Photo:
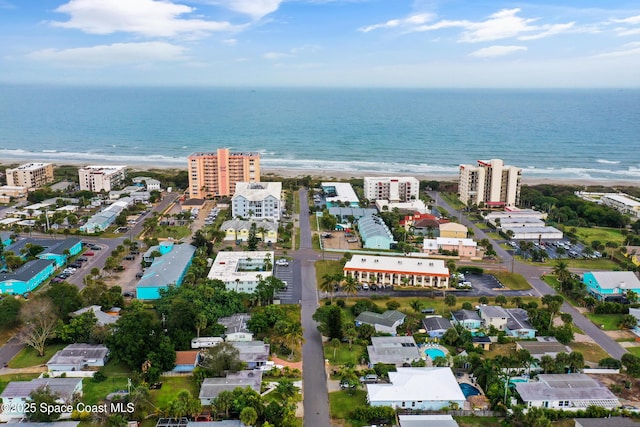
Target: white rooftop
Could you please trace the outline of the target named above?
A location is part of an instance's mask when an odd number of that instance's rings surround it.
[[[634,272],[626,271],[597,271],[591,273],[602,289],[609,289],[624,288],[633,290],[640,288],[640,281]]]
[[[256,267],[263,265],[266,258],[270,260],[271,265],[273,265],[274,256],[274,252],[269,251],[239,252],[219,251],[212,265],[208,275],[208,279],[219,279],[226,283],[230,283],[238,280],[241,282],[259,282],[258,275],[265,279],[273,274],[272,269],[261,271],[256,271]],[[254,265],[254,269],[249,267]]]
[[[320,184],[322,188],[329,187],[334,187],[336,192],[337,196],[333,197],[327,197],[326,200],[328,202],[343,201],[341,202],[360,202],[355,192],[352,187],[350,183],[336,182],[324,182]]]
[[[41,168],[49,165],[52,163],[39,163],[31,162],[33,163],[29,163],[21,165],[16,168],[12,169],[15,170],[33,170]]]
[[[240,197],[253,201],[260,201],[266,199],[269,195],[279,200],[282,192],[282,182],[238,182],[236,185],[235,192],[233,196],[234,199]]]
[[[618,194],[612,193],[610,194],[605,194],[604,197],[623,204],[630,207],[640,208],[640,201],[631,198],[625,195],[621,194]]]
[[[453,373],[449,367],[428,367],[412,368],[398,367],[396,372],[389,372],[390,384],[367,384],[368,401],[371,402],[429,401],[442,402],[457,401],[464,401],[465,397],[460,388]]]
[[[354,255],[351,260],[346,263],[344,269],[360,271],[364,270],[377,271],[383,271],[393,273],[402,273],[449,276],[449,271],[445,264],[444,260],[425,258],[399,257],[376,256],[362,255]]]

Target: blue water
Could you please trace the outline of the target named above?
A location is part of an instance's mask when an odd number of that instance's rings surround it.
[[[459,386],[465,397],[466,398],[471,397],[469,396],[479,395],[481,394],[479,390],[470,384],[466,383],[460,383]]]
[[[432,362],[436,357],[445,357],[445,353],[441,350],[436,348],[428,348],[424,350],[425,355],[427,355],[431,358]]]
[[[299,168],[332,171],[361,171],[443,175],[456,174],[458,165],[496,157],[523,168],[525,177],[578,178],[640,180],[640,90],[419,90],[397,89],[281,89],[111,88],[30,86],[0,86],[0,160],[33,159],[61,162],[65,161],[186,167],[186,157],[194,151],[209,151],[224,146],[237,150],[261,151],[263,168]]]

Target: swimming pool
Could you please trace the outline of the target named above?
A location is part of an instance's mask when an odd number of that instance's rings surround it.
[[[465,397],[466,398],[471,397],[469,396],[479,395],[481,394],[479,390],[470,384],[466,383],[460,383],[459,386]]]
[[[435,348],[428,348],[424,350],[425,355],[430,357],[432,361],[437,357],[445,357],[445,353],[441,349]]]

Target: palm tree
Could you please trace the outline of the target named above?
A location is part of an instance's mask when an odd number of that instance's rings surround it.
[[[444,297],[444,301],[447,306],[448,306],[450,311],[451,311],[451,307],[453,307],[456,305],[457,301],[457,299],[455,295],[450,293]]]
[[[421,301],[417,299],[414,299],[410,301],[410,307],[417,313],[419,313],[421,311],[422,307],[422,301]]]
[[[281,400],[286,402],[294,397],[298,394],[298,388],[294,384],[292,380],[288,378],[283,378],[278,384],[274,390],[274,392]]]
[[[342,274],[334,274],[326,273],[322,278],[323,280],[320,285],[320,290],[330,295],[330,301],[332,302],[334,292],[335,288],[334,286],[342,281],[343,278]]]
[[[343,286],[342,288],[345,293],[347,293],[347,300],[349,295],[349,294],[354,295],[357,293],[358,289],[358,284],[356,280],[353,276],[347,276],[344,280]]]
[[[571,276],[571,273],[568,269],[568,263],[564,261],[560,260],[556,262],[554,268],[553,266],[553,271],[556,277],[561,284],[569,280]]]
[[[349,343],[349,349],[351,352],[352,348],[352,344],[354,340],[358,337],[358,332],[353,324],[349,324],[345,329],[343,334]]]
[[[295,348],[299,347],[302,343],[304,341],[303,334],[304,331],[300,322],[294,321],[296,322],[290,322],[285,329],[284,332],[283,340],[286,346],[291,349],[290,359],[293,356]]]

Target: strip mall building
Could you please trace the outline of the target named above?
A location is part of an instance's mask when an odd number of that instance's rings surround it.
[[[443,260],[424,258],[357,255],[353,256],[351,260],[346,263],[343,270],[345,277],[352,276],[360,283],[374,284],[380,286],[406,286],[448,288],[449,284],[449,271]]]

